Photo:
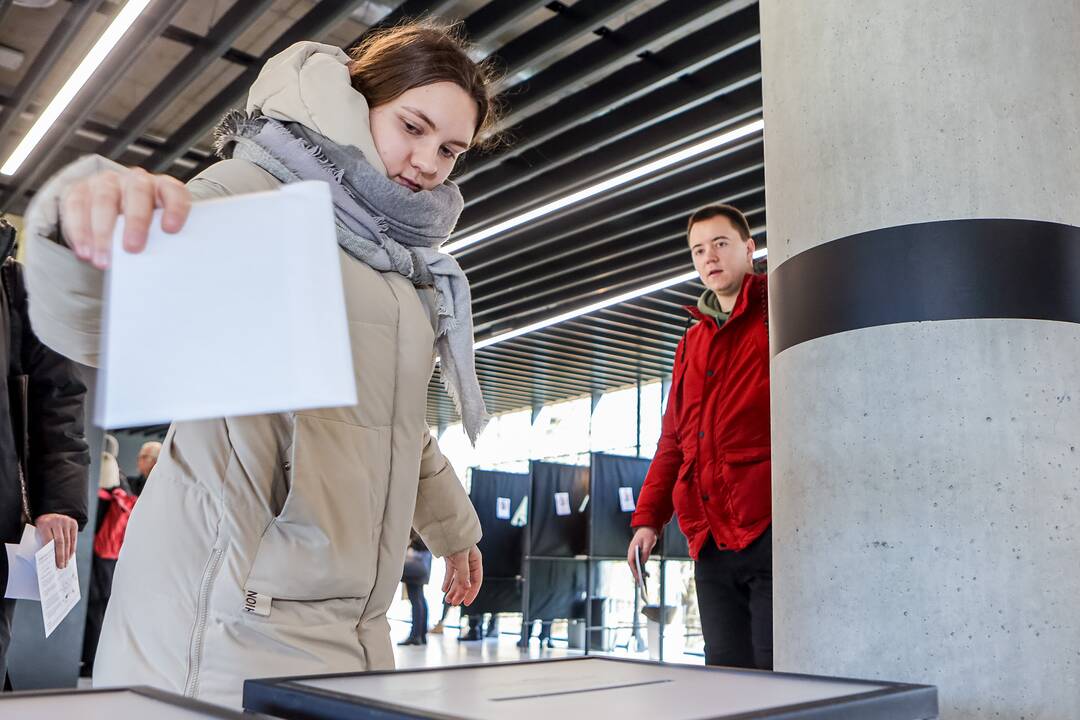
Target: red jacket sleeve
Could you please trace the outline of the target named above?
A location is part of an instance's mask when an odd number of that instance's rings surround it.
[[[676,388],[678,381],[674,380],[672,384],[672,392],[663,418],[661,436],[638,500],[637,507],[631,519],[631,527],[651,527],[659,531],[670,521],[674,512],[672,493],[683,460],[683,456],[677,433],[677,420],[678,416]],[[676,352],[676,367],[683,351],[682,342]]]

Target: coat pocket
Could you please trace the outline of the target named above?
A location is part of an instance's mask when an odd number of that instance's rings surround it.
[[[765,447],[730,450],[725,453],[723,463],[723,474],[725,483],[730,488],[731,508],[738,527],[748,527],[770,516],[771,512],[771,448]]]
[[[244,589],[277,600],[309,601],[366,597],[375,581],[382,522],[386,504],[390,451],[390,428],[364,428],[329,419],[297,414],[295,420],[289,491],[280,513],[268,524],[260,540]]]
[[[700,511],[695,511],[692,499],[692,489],[695,485],[693,481],[696,464],[694,460],[683,461],[678,471],[676,481],[672,489],[672,501],[675,512],[685,521],[689,522],[700,518]]]

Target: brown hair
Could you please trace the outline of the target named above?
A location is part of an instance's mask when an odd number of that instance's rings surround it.
[[[689,219],[687,229],[687,236],[695,224],[719,217],[726,217],[737,230],[744,241],[750,239],[751,233],[749,224],[744,214],[732,205],[722,204],[716,204],[703,207],[694,212]]]
[[[348,52],[352,59],[349,65],[353,88],[365,96],[372,108],[391,101],[410,89],[440,82],[452,82],[467,92],[477,104],[477,120],[474,137],[477,145],[487,145],[494,135],[498,112],[491,90],[497,76],[488,62],[474,62],[469,55],[472,48],[461,35],[460,25],[446,25],[427,19],[373,31]]]

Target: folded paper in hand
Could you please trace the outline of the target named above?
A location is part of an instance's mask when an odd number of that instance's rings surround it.
[[[55,542],[41,543],[34,526],[26,525],[19,544],[5,544],[8,562],[9,573],[5,598],[40,601],[46,638],[49,636],[77,604],[81,597],[76,558],[74,554],[64,569],[57,568],[55,558]]]
[[[287,185],[278,190],[195,203],[181,232],[169,235],[160,229],[160,209],[155,214],[145,252],[133,254],[122,251],[122,221],[114,236],[112,264],[106,279],[105,333],[95,421],[103,427],[124,427],[187,420],[353,405],[357,400],[332,203],[326,183],[307,182]]]

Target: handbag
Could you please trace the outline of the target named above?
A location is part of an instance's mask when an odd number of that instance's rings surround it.
[[[403,569],[402,581],[411,584],[426,584],[430,576],[431,564],[431,556],[430,552],[417,550],[409,546],[406,552],[405,563]]]

